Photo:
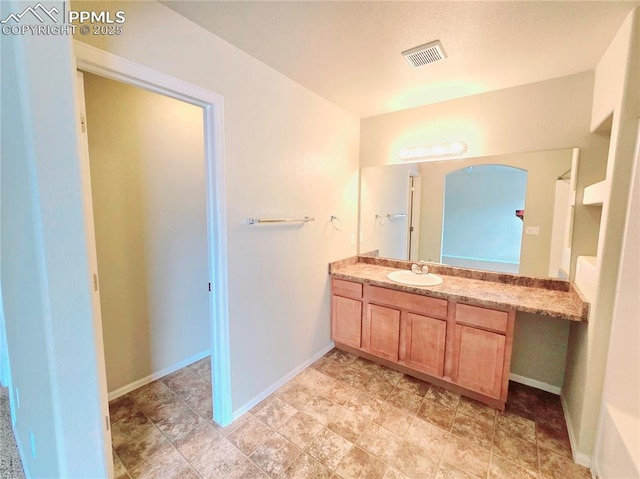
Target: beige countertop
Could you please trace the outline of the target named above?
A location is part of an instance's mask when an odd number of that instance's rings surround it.
[[[573,283],[565,281],[521,277],[516,275],[493,274],[480,274],[481,277],[489,277],[495,280],[477,279],[469,276],[479,276],[476,271],[456,268],[434,266],[429,271],[443,278],[443,283],[435,286],[409,286],[393,282],[387,278],[387,273],[399,269],[408,269],[409,262],[391,262],[383,259],[359,258],[333,263],[330,267],[331,276],[335,278],[369,284],[422,295],[450,299],[490,307],[514,308],[519,311],[574,321],[587,321],[588,305]]]

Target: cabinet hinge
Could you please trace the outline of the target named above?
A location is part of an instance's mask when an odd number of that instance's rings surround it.
[[[81,115],[80,118],[80,122],[82,134],[86,132],[86,119],[84,115]]]
[[[97,274],[93,274],[93,284],[94,292],[97,292],[98,290],[98,279]]]
[[[211,284],[209,281],[208,286],[208,291],[211,292],[212,290]]]
[[[110,422],[108,414],[106,417],[105,415],[106,431],[108,431],[110,430]]]

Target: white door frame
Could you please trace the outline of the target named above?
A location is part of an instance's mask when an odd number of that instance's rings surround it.
[[[147,67],[74,40],[74,50],[77,69],[133,85],[201,107],[204,113],[204,139],[205,143],[207,222],[209,276],[212,290],[209,296],[212,339],[211,344],[213,400],[214,420],[223,427],[232,421],[228,294],[225,170],[223,139],[223,96]],[[88,227],[93,226],[93,210],[91,206],[89,164],[82,165],[84,189],[85,217]],[[94,232],[87,232],[89,245],[91,274],[97,274],[97,264]],[[94,328],[101,337],[102,323],[98,308],[94,308]],[[104,345],[97,340],[96,348],[99,364],[104,364]],[[103,383],[106,402],[106,371],[103,366],[99,380]],[[88,163],[88,156],[83,155],[83,163]]]

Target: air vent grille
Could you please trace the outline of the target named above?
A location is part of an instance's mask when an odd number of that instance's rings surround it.
[[[440,42],[441,41],[434,41],[402,52],[402,54],[413,68],[418,68],[433,63],[444,60],[447,56]]]

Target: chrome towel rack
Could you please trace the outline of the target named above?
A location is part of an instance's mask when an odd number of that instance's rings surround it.
[[[305,223],[316,220],[312,217],[307,216],[300,218],[272,218],[264,219],[266,218],[259,219],[261,218],[248,218],[246,223],[250,225],[257,224],[263,224],[286,223]]]
[[[392,219],[402,218],[407,217],[407,214],[386,214],[387,218]]]

